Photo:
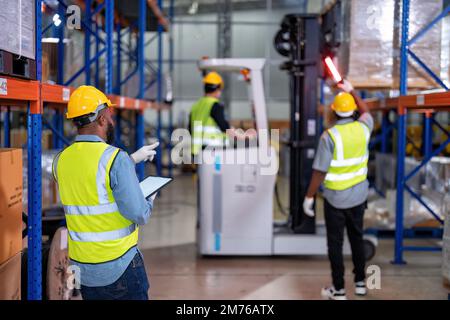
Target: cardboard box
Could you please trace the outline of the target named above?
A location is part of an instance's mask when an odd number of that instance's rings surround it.
[[[21,300],[21,252],[19,252],[3,264],[0,265],[0,300]]]
[[[0,149],[0,264],[5,262],[10,258],[22,250],[22,194],[23,190],[22,179],[22,149],[16,149],[8,148],[6,149]]]
[[[20,129],[12,129],[11,132],[11,146],[14,148],[25,148],[27,144],[27,130],[22,128]],[[47,150],[52,149],[52,134],[50,130],[43,130],[42,133],[42,139],[41,137],[42,145],[42,150]]]

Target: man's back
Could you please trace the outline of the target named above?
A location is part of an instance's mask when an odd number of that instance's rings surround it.
[[[119,151],[120,150],[101,141],[97,142],[75,142],[60,153],[56,170],[58,170],[57,174],[65,177],[58,182],[62,202],[69,202],[73,201],[70,197],[74,197],[76,202],[87,206],[93,206],[100,203],[113,202],[108,199],[99,199],[98,189],[96,193],[86,189],[110,179],[105,174],[107,169],[110,165]]]
[[[363,181],[349,188],[342,190],[335,190],[325,187],[324,190],[324,196],[331,204],[337,208],[349,208],[360,204],[366,200],[368,195],[368,183],[365,178]],[[327,129],[322,135],[320,139],[313,165],[313,169],[322,172],[328,172],[331,164],[332,163],[335,150],[335,143]],[[367,127],[370,134],[373,128],[373,117],[368,113],[364,113],[358,118],[357,122],[351,119],[346,119],[338,120],[336,124],[341,125],[355,122]],[[364,137],[360,135],[360,140]]]

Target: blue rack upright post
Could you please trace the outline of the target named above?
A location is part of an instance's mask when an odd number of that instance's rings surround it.
[[[84,65],[88,67],[84,67],[85,80],[85,84],[90,86],[91,82],[91,70],[90,66],[91,56],[91,36],[90,32],[86,29],[84,36],[85,36],[84,41]],[[92,4],[92,0],[85,0],[85,10],[84,14],[85,18],[85,24],[90,26],[91,28],[92,24],[91,9]]]
[[[30,300],[42,300],[42,215],[41,211],[42,201],[42,191],[41,187],[42,181],[41,157],[42,147],[41,141],[42,133],[42,113],[40,101],[37,101],[38,110],[34,110],[28,102],[27,146],[28,158],[28,219],[27,223],[28,243],[28,258],[27,298]],[[41,0],[35,0],[35,50],[36,70],[37,80],[41,82],[42,68],[42,50],[41,45],[42,31],[41,21],[42,17],[41,8]]]
[[[117,38],[116,45],[116,80],[114,92],[117,96],[121,94],[121,79],[122,67],[121,69],[122,59],[121,61],[122,56],[121,52],[122,48],[121,43],[122,43],[121,38],[121,26],[120,21],[117,24],[115,29]],[[121,130],[121,111],[117,109],[115,117],[116,124],[115,127],[115,142],[118,147],[122,147],[121,138],[122,135]]]
[[[6,106],[6,110],[4,114],[4,128],[3,126],[4,132],[4,138],[3,145],[5,148],[9,148],[10,146],[10,106]]]
[[[138,61],[137,61],[139,80],[139,87],[138,98],[143,100],[145,93],[145,36],[146,30],[147,8],[147,4],[146,0],[139,0],[139,16],[138,27],[139,31],[138,40]],[[144,126],[143,111],[139,109],[136,113],[136,148],[137,150],[144,145]],[[143,180],[145,175],[145,166],[144,161],[136,165],[136,169],[139,180]]]
[[[58,14],[61,20],[62,21],[60,25],[56,27],[56,32],[58,40],[57,53],[57,84],[63,85],[64,81],[64,64],[65,52],[64,48],[65,26],[66,21],[64,8],[62,4],[58,2]],[[54,108],[54,124],[55,130],[60,134],[53,134],[53,147],[56,149],[63,149],[63,141],[57,136],[64,136],[64,116],[62,110],[59,108]]]
[[[163,27],[158,20],[157,31],[158,42],[157,75],[157,101],[160,106],[162,103],[162,81],[163,59]],[[158,107],[157,122],[157,138],[160,143],[158,147],[156,158],[157,175],[160,176],[162,175],[162,143],[161,138],[162,122],[161,111]],[[158,7],[162,10],[162,0],[158,0]]]
[[[174,23],[174,0],[170,0],[169,15],[170,24],[169,47],[169,72],[171,83],[172,97],[172,101],[169,102],[172,103],[173,99],[173,91],[174,87],[173,85],[174,77],[173,79],[174,73],[174,27],[173,29]],[[169,111],[168,128],[168,173],[169,177],[172,177],[172,172],[173,166],[171,154],[172,150],[172,141],[171,139],[173,131],[173,109],[171,104]]]
[[[105,22],[106,42],[106,48],[105,71],[105,94],[112,94],[113,92],[113,48],[114,26],[114,0],[106,0],[105,16],[106,16]],[[97,58],[97,63],[99,60]]]
[[[402,104],[402,98],[406,96],[408,92],[408,55],[438,84],[448,91],[446,84],[419,58],[414,53],[410,47],[421,38],[435,25],[450,12],[450,5],[445,8],[442,12],[411,39],[409,39],[409,24],[410,0],[403,0],[402,5],[402,12],[400,64],[400,94],[398,112],[397,129],[398,133],[397,142],[397,184],[396,207],[396,219],[394,264],[404,264],[403,253],[408,250],[413,251],[432,251],[439,250],[439,247],[404,246],[403,242],[404,232],[404,192],[406,191],[430,212],[438,221],[442,223],[441,219],[431,209],[422,199],[422,198],[409,187],[406,182],[414,175],[434,156],[438,155],[450,141],[449,139],[434,151],[432,150],[430,128],[431,119],[425,115],[425,140],[423,141],[425,154],[424,159],[421,164],[405,176],[406,138],[406,118],[408,105]]]

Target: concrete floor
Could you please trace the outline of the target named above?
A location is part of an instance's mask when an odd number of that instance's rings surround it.
[[[148,225],[141,228],[140,247],[144,255],[151,285],[150,292],[151,299],[320,299],[320,287],[330,284],[330,273],[328,260],[324,257],[218,257],[202,258],[197,255],[195,242],[196,202],[195,180],[190,176],[178,176],[157,200],[153,214]],[[443,287],[441,272],[441,254],[432,252],[422,253],[406,253],[405,258],[408,264],[403,266],[394,266],[390,262],[393,256],[393,240],[381,240],[377,250],[377,254],[369,264],[379,266],[381,270],[381,289],[370,290],[366,299],[447,299],[448,290]],[[353,299],[351,265],[351,259],[346,260],[346,280],[348,297]]]

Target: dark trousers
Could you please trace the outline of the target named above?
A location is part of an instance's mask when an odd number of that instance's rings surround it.
[[[364,281],[365,277],[365,259],[363,239],[363,221],[364,211],[366,207],[366,202],[353,208],[345,209],[339,209],[332,206],[329,202],[325,200],[325,206],[324,206],[327,235],[328,255],[331,266],[333,284],[336,290],[344,289],[344,275],[345,271],[343,255],[344,229],[347,228],[347,233],[351,247],[352,254],[354,279],[355,282]]]
[[[107,286],[99,287],[91,287],[81,286],[81,292],[83,300],[148,300],[148,294],[149,284],[143,260],[141,254],[137,253],[121,277],[115,282]]]

